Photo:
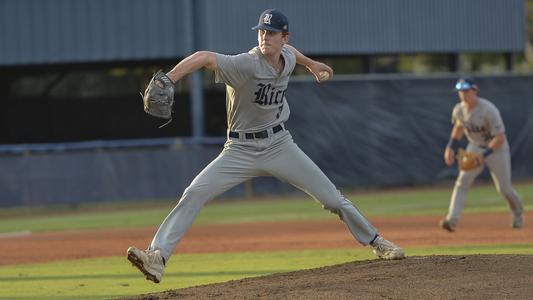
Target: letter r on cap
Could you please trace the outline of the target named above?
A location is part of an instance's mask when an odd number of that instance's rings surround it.
[[[272,14],[265,14],[263,21],[264,24],[269,24],[270,26],[271,22]]]

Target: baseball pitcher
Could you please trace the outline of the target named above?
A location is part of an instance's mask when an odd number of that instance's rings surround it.
[[[442,228],[451,232],[455,231],[457,224],[465,203],[467,192],[477,176],[481,173],[485,165],[489,168],[491,176],[497,190],[506,200],[512,213],[512,228],[519,228],[523,227],[523,206],[521,200],[512,186],[511,179],[511,166],[509,145],[506,138],[504,125],[499,111],[494,104],[485,99],[478,96],[478,87],[472,78],[462,78],[457,81],[455,88],[459,95],[460,101],[454,108],[452,115],[453,127],[449,141],[444,153],[444,159],[447,165],[451,166],[455,160],[455,149],[464,133],[469,143],[466,150],[460,149],[457,158],[460,171],[452,194],[448,214],[439,224]]]
[[[231,188],[254,177],[269,175],[288,182],[322,203],[324,208],[340,216],[356,240],[363,245],[371,245],[376,256],[386,259],[399,259],[404,257],[403,250],[380,236],[377,231],[349,200],[343,196],[326,176],[296,144],[284,124],[289,118],[290,110],[286,95],[289,78],[296,64],[304,65],[315,77],[317,81],[326,80],[333,76],[333,70],[325,64],[310,59],[288,44],[289,36],[289,25],[286,16],[278,10],[268,9],[261,14],[258,25],[251,29],[257,30],[258,45],[246,53],[235,55],[226,55],[204,51],[197,52],[181,61],[166,75],[173,83],[203,67],[214,71],[216,82],[226,84],[227,129],[227,140],[222,151],[192,182],[185,190],[177,205],[164,220],[147,250],[140,250],[131,246],[127,251],[128,258],[150,281],[160,282],[165,266],[177,245],[194,221],[201,208],[209,201]],[[165,88],[164,82],[155,82],[161,88]]]

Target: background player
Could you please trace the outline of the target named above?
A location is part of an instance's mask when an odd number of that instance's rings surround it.
[[[346,224],[354,237],[363,245],[371,245],[375,254],[383,259],[399,259],[405,257],[402,249],[378,235],[377,231],[347,198],[343,196],[326,176],[294,142],[284,123],[288,119],[290,110],[285,95],[290,75],[296,63],[305,65],[319,82],[332,76],[333,72],[329,66],[310,59],[288,45],[289,33],[288,20],[279,10],[269,9],[261,14],[258,25],[251,29],[258,31],[258,46],[246,53],[232,56],[204,51],[197,52],[183,60],[167,74],[172,81],[176,82],[186,75],[203,67],[214,70],[216,82],[227,84],[226,94],[228,137],[223,150],[192,182],[185,190],[178,204],[166,218],[158,230],[148,250],[140,250],[134,247],[128,248],[128,258],[148,279],[158,283],[164,271],[164,265],[168,260],[178,243],[191,225],[204,204],[236,185],[255,177],[267,175],[274,176],[297,187],[322,203],[324,208],[339,215]]]
[[[507,200],[512,214],[512,228],[519,228],[523,227],[523,208],[521,200],[512,186],[511,179],[511,169],[510,150],[505,133],[505,128],[498,109],[486,99],[478,97],[478,85],[470,78],[462,78],[457,81],[455,88],[458,93],[460,101],[454,108],[452,115],[453,128],[451,133],[450,140],[444,152],[444,160],[449,167],[454,163],[455,151],[458,142],[465,133],[469,143],[466,150],[482,154],[484,163],[472,170],[467,171],[461,170],[456,181],[452,195],[448,215],[439,223],[442,228],[451,232],[455,230],[466,200],[467,191],[486,164],[489,170],[497,191]]]

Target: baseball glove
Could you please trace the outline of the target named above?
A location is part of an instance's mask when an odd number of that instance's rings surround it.
[[[170,120],[161,127],[169,123],[172,119],[172,110],[174,102],[174,94],[175,88],[173,83],[169,77],[163,72],[160,70],[154,74],[143,95],[144,111],[150,115],[160,118]]]
[[[462,148],[459,148],[459,150],[456,158],[457,158],[458,165],[460,170],[466,171],[471,170],[477,168],[483,164],[483,159],[481,155],[479,153],[466,151]]]

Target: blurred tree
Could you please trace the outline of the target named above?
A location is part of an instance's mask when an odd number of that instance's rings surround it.
[[[451,62],[450,64],[451,57],[447,54],[431,53],[433,54],[426,54],[404,55],[400,56],[400,72],[405,73],[413,73],[420,74],[431,73],[446,72],[450,72]]]
[[[497,73],[506,71],[505,58],[504,53],[468,53],[462,55],[463,61],[462,70],[470,72],[493,73]]]
[[[525,52],[525,56],[530,68],[533,69],[533,0],[528,0],[527,3],[527,27],[528,39]]]
[[[523,53],[518,53],[515,58],[514,67],[515,72],[525,73],[529,73],[533,71],[533,0],[528,0],[524,3],[526,4],[527,26],[527,35],[525,48]]]

